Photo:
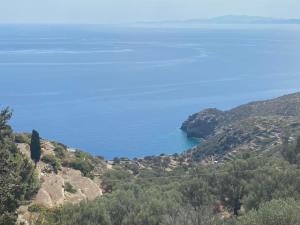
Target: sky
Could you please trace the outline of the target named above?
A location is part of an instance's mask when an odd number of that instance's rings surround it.
[[[141,21],[181,20],[202,18],[219,16],[224,15],[248,15],[287,18],[300,18],[300,0],[0,0],[0,23],[93,23],[99,24],[122,23],[127,23]]]

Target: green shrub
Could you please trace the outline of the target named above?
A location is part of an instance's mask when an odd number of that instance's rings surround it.
[[[19,133],[15,134],[15,142],[18,143],[23,143],[30,144],[31,139],[30,136],[30,135],[23,133]]]
[[[68,163],[68,166],[74,169],[79,170],[81,171],[83,175],[88,177],[93,178],[93,176],[91,172],[94,170],[94,166],[90,163],[87,161],[80,159],[75,159],[75,160]]]
[[[46,207],[43,206],[38,204],[33,204],[29,206],[28,209],[29,212],[42,212],[46,210]]]
[[[96,156],[97,159],[103,161],[104,159],[104,157],[102,156],[98,156],[100,155]]]
[[[35,224],[52,225],[108,225],[112,225],[108,214],[105,206],[101,201],[96,200],[94,201],[82,201],[81,203],[73,205],[72,204],[57,208],[41,215],[39,217]]]
[[[133,163],[129,163],[126,165],[124,166],[131,171],[132,171],[133,174],[136,175],[139,173],[139,166],[137,164]]]
[[[70,193],[75,193],[78,191],[72,186],[74,185],[72,185],[68,182],[66,182],[65,185],[64,189],[66,189],[64,190]]]
[[[53,155],[47,154],[48,155],[44,155],[41,160],[45,163],[50,164],[53,168],[56,174],[61,168],[61,164],[58,158]]]
[[[264,203],[260,206],[258,210],[253,210],[248,213],[244,216],[238,218],[236,224],[237,225],[300,225],[300,202],[296,202],[295,200],[291,199],[285,200],[273,200],[269,202]]]
[[[85,159],[92,159],[93,157],[88,153],[80,150],[76,150],[75,153],[74,152],[76,158],[87,160]]]
[[[54,150],[55,154],[58,158],[63,159],[66,155],[66,149],[61,146],[57,146]]]
[[[113,158],[113,163],[115,164],[119,164],[121,162],[120,158],[116,157]]]

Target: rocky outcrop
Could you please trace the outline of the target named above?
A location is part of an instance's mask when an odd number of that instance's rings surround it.
[[[191,137],[204,138],[213,133],[214,133],[215,129],[221,124],[224,119],[225,114],[223,111],[216,109],[207,109],[191,116],[182,124],[181,129],[185,131],[187,133],[188,137]]]
[[[281,135],[288,129],[292,137],[300,132],[300,93],[296,93],[270,100],[254,102],[237,107],[227,111],[222,111],[215,109],[207,109],[195,114],[191,116],[183,123],[182,128],[191,137],[198,137],[203,139],[199,145],[185,152],[184,155],[195,160],[199,160],[212,155],[224,158],[228,154],[243,149],[258,151],[267,151],[281,143]]]
[[[34,198],[34,203],[50,208],[55,207],[68,203],[76,204],[83,200],[92,200],[101,195],[102,195],[102,191],[99,186],[95,183],[89,178],[83,177],[80,171],[69,168],[64,168],[57,174],[53,173],[47,174],[42,175],[41,180],[42,180],[42,184],[35,199]],[[66,185],[67,183],[73,187],[75,193],[71,193],[66,190]]]
[[[252,102],[244,105],[242,105],[227,111],[223,111],[216,109],[206,109],[189,117],[182,125],[181,129],[186,132],[189,137],[205,138],[210,135],[214,134],[217,129],[228,124],[229,124],[252,117],[256,117],[261,116],[265,117],[268,116],[280,116],[284,117],[289,116],[300,116],[300,92],[292,94],[269,100]]]
[[[42,205],[49,208],[54,207],[68,203],[72,203],[73,204],[78,203],[83,200],[92,200],[97,197],[102,195],[102,191],[100,187],[100,181],[94,181],[87,177],[83,176],[81,172],[77,170],[71,168],[63,167],[56,173],[54,172],[52,167],[46,163],[40,161],[38,164],[36,169],[40,180],[41,186],[36,196],[33,200],[33,204]],[[45,140],[41,140],[42,150],[42,155],[55,155],[54,151],[55,147],[52,142]],[[17,144],[19,151],[26,156],[30,158],[30,151],[29,144],[21,143]],[[73,191],[71,193],[66,187],[66,183],[68,186],[73,188]]]

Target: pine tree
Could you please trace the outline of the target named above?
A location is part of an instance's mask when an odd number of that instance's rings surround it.
[[[31,158],[35,163],[36,164],[40,161],[41,153],[41,147],[39,133],[35,130],[33,130],[32,133],[30,149],[31,153]]]

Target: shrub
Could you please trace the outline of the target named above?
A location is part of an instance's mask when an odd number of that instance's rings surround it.
[[[76,150],[75,153],[74,152],[76,158],[87,160],[85,159],[91,159],[91,161],[93,157],[89,154],[86,152],[84,152],[80,150]]]
[[[130,163],[125,166],[125,167],[129,169],[129,170],[133,172],[134,175],[137,175],[139,172],[139,166],[137,164],[133,163]]]
[[[89,177],[93,179],[93,176],[91,172],[94,170],[94,166],[90,163],[87,161],[80,159],[76,159],[73,161],[69,162],[68,166],[74,169],[79,170],[81,171],[83,175]]]
[[[47,209],[43,206],[38,204],[33,204],[29,206],[28,209],[29,212],[42,212],[46,210]]]
[[[121,160],[119,159],[121,158],[116,157],[114,158],[113,159],[114,164],[119,164]]]
[[[65,149],[61,146],[57,146],[54,150],[56,156],[61,159],[65,157],[66,155],[66,149]]]
[[[23,143],[30,144],[30,140],[31,140],[29,135],[24,133],[17,133],[19,134],[15,134],[15,142],[18,143]]]
[[[72,186],[74,185],[72,185],[68,182],[66,182],[65,185],[64,189],[66,189],[64,190],[70,193],[75,193],[78,191]]]
[[[61,168],[61,164],[58,158],[53,155],[47,154],[49,155],[44,155],[41,160],[45,163],[50,164],[53,168],[56,174]]]
[[[104,157],[102,156],[98,156],[100,155],[96,156],[97,159],[103,161],[104,159]]]
[[[244,216],[238,218],[236,224],[237,225],[294,225],[300,225],[300,202],[296,202],[295,200],[291,199],[285,200],[273,200],[269,202],[262,204],[258,210],[253,210]]]

